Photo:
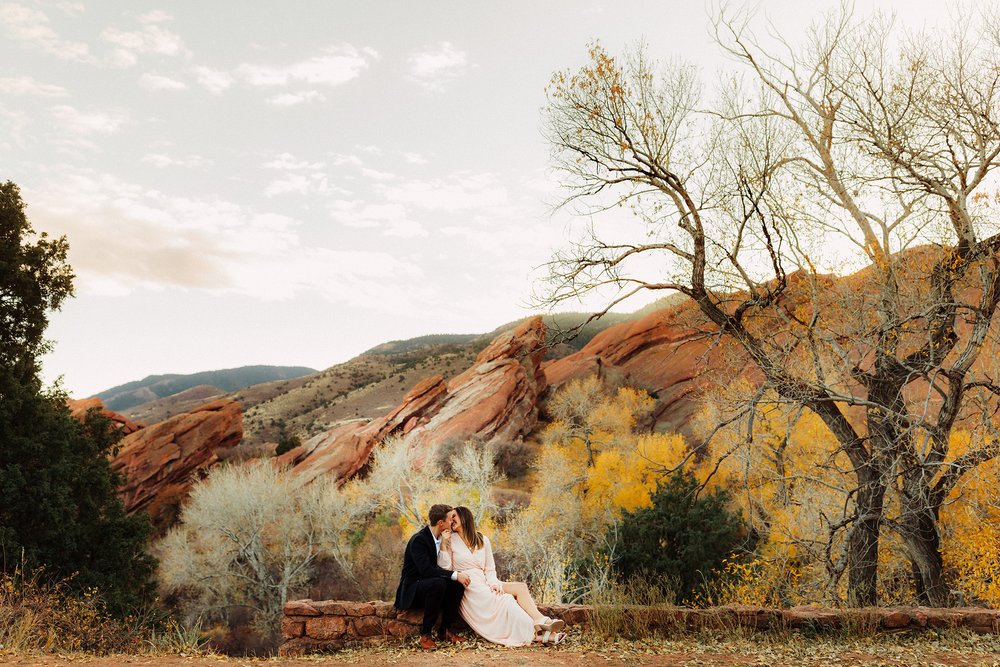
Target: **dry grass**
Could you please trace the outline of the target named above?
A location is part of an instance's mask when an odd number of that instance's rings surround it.
[[[410,665],[414,667],[466,667],[470,665],[561,667],[591,665],[643,665],[755,667],[760,665],[858,667],[872,665],[891,666],[932,665],[947,667],[974,665],[1000,667],[1000,637],[977,635],[964,631],[926,632],[914,635],[886,635],[862,637],[810,636],[790,631],[760,632],[744,637],[734,636],[725,630],[701,633],[695,636],[653,637],[631,640],[571,628],[566,642],[558,647],[533,647],[507,649],[474,637],[458,646],[445,646],[432,653],[421,651],[415,641],[401,643],[393,641],[343,650],[335,653],[290,659],[230,658],[176,647],[144,652],[146,659],[137,660],[135,654],[119,654],[100,657],[78,652],[58,654],[19,653],[13,661],[5,661],[0,650],[0,663],[15,662],[23,667],[48,667],[84,663],[94,667],[113,667],[137,663],[192,667],[218,667],[257,664],[279,664],[285,667],[304,667],[327,664],[349,664],[367,667],[382,665]]]
[[[444,666],[489,665],[538,665],[542,667],[589,665],[721,665],[739,667],[762,665],[944,665],[1000,665],[1000,635],[978,635],[962,630],[928,630],[914,634],[874,634],[871,624],[863,621],[823,634],[780,628],[758,632],[732,623],[692,632],[680,626],[654,625],[635,603],[655,604],[667,602],[662,589],[637,582],[604,591],[607,604],[587,628],[570,628],[568,640],[560,646],[505,649],[474,636],[460,646],[446,646],[431,654],[420,651],[415,641],[403,643],[389,641],[321,656],[276,660],[284,666],[326,664]],[[105,614],[98,595],[72,595],[65,583],[49,584],[38,574],[0,575],[0,664],[16,663],[25,667],[53,667],[83,662],[95,667],[114,667],[135,663],[202,667],[273,662],[277,659],[228,658],[207,652],[199,629],[186,630],[171,622],[150,623],[148,618],[114,619]]]
[[[0,575],[0,652],[20,654],[37,652],[46,653],[76,652],[99,655],[115,653],[143,654],[202,650],[198,633],[187,631],[158,611],[151,609],[145,613],[124,618],[116,618],[108,614],[98,592],[94,590],[79,592],[71,590],[69,581],[48,581],[42,570],[28,571],[20,566],[14,572]]]
[[[586,602],[594,606],[588,629],[589,633],[598,637],[636,639],[675,633],[681,629],[669,625],[663,626],[663,613],[656,613],[659,607],[675,603],[671,582],[660,580],[652,580],[642,577],[633,577],[621,582],[610,579],[593,588]]]
[[[875,636],[854,638],[832,637],[807,637],[797,633],[757,633],[745,638],[729,636],[725,631],[678,638],[649,637],[637,640],[614,638],[588,631],[574,632],[571,628],[569,639],[559,647],[506,649],[477,638],[458,646],[438,649],[430,660],[412,643],[406,645],[390,644],[353,648],[329,655],[304,658],[316,663],[368,665],[413,664],[456,665],[516,664],[521,665],[613,664],[634,665],[728,665],[747,667],[761,665],[943,665],[969,665],[1000,666],[1000,637],[976,635],[968,632],[951,631],[940,634]]]

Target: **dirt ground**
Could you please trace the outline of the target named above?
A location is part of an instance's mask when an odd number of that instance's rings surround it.
[[[853,639],[792,637],[776,640],[772,638],[655,640],[610,642],[571,637],[562,647],[506,649],[479,641],[471,641],[459,646],[443,648],[433,652],[423,652],[414,646],[386,645],[347,650],[328,655],[297,658],[248,659],[208,655],[136,655],[114,656],[63,655],[0,655],[0,665],[16,665],[24,667],[115,667],[149,665],[168,667],[264,667],[271,665],[294,667],[318,667],[350,664],[365,667],[400,665],[419,667],[585,667],[651,666],[690,667],[714,666],[727,667],[773,667],[822,666],[851,667],[926,666],[935,667],[980,666],[1000,667],[1000,638],[958,634],[950,636],[880,637]]]

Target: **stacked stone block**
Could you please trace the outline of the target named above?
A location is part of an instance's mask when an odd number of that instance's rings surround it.
[[[1000,634],[1000,610],[976,608],[881,608],[835,609],[809,606],[780,609],[735,605],[706,609],[693,609],[664,605],[652,607],[633,606],[615,607],[613,613],[631,615],[652,631],[686,632],[717,631],[738,628],[761,630],[778,629],[796,629],[818,631],[841,629],[863,633],[917,631],[926,629],[961,628],[984,634]],[[312,601],[307,599],[289,602],[285,607],[281,630],[284,641],[279,651],[280,655],[289,656],[338,650],[348,645],[406,640],[417,635],[423,612],[419,609],[399,611],[389,602]],[[582,605],[539,605],[540,612],[549,616],[563,619],[571,629],[586,626],[594,615],[606,610]]]

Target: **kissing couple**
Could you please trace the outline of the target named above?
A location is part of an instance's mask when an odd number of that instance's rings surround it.
[[[421,648],[432,651],[436,645],[431,633],[440,614],[441,618],[438,635],[440,640],[458,643],[463,639],[451,630],[459,614],[476,633],[489,641],[510,647],[525,646],[532,643],[559,644],[565,639],[565,621],[541,615],[525,584],[521,582],[502,582],[498,579],[490,540],[477,531],[473,515],[467,507],[436,504],[429,509],[429,523],[410,538],[405,549],[401,579],[396,593],[395,608],[403,610],[423,607],[424,611],[420,632]]]

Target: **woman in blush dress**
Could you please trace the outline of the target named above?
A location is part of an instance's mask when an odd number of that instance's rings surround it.
[[[551,644],[561,643],[567,634],[559,631],[566,625],[561,619],[551,619],[540,613],[525,584],[520,582],[500,582],[497,576],[490,540],[477,531],[471,511],[466,507],[458,506],[450,514],[452,531],[443,536],[438,563],[443,568],[462,572],[470,576],[471,582],[466,588],[460,607],[460,615],[474,631],[489,641],[511,647],[528,645],[533,641]]]

